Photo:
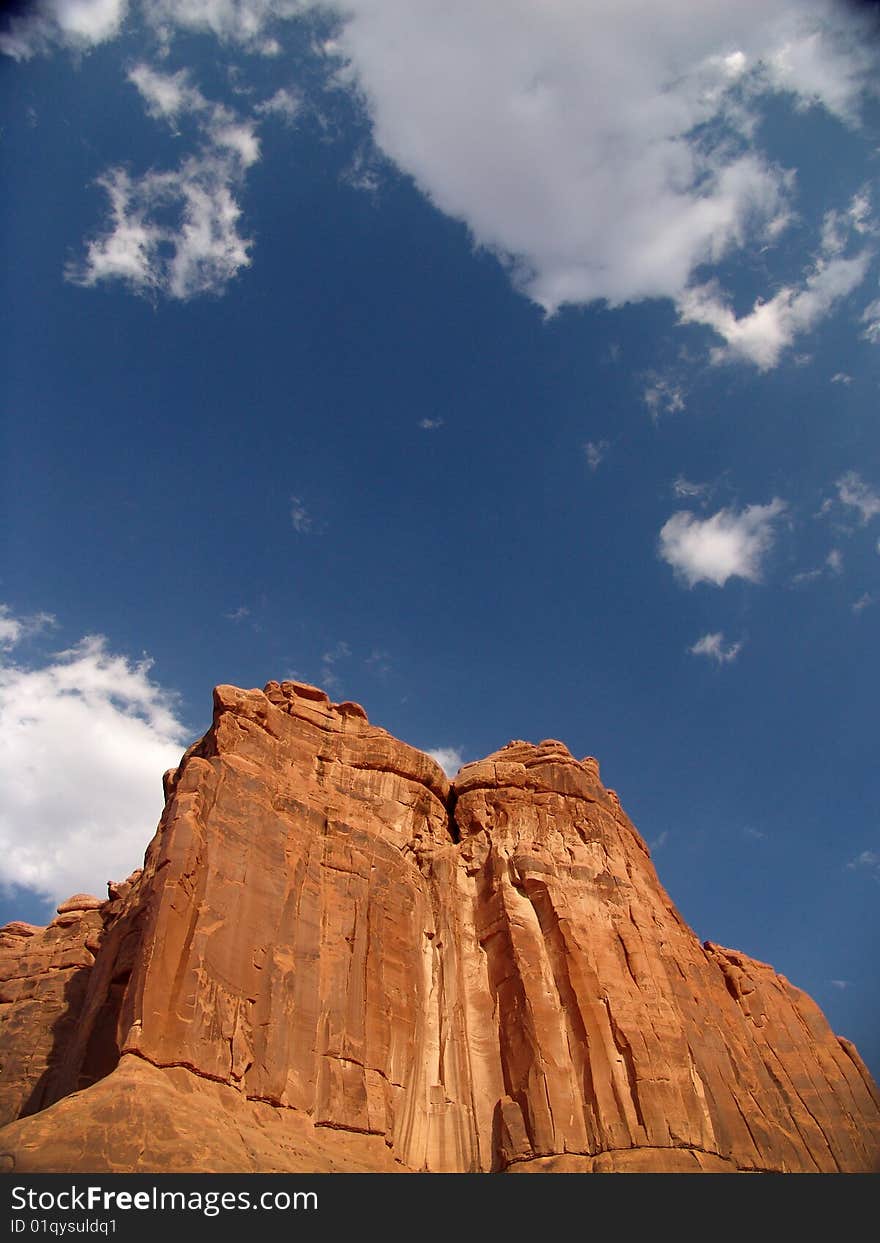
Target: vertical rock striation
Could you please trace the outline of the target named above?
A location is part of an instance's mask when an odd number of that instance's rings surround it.
[[[358,704],[333,704],[316,688],[286,681],[255,692],[217,687],[213,726],[166,778],[166,808],[141,871],[111,890],[109,901],[73,898],[46,930],[11,924],[0,933],[1,1163],[18,1170],[690,1171],[865,1171],[878,1167],[880,1097],[853,1046],[834,1036],[814,1002],[765,965],[694,937],[657,880],[647,849],[590,758],[577,762],[560,742],[516,743],[460,771],[453,784],[430,758],[371,725]]]

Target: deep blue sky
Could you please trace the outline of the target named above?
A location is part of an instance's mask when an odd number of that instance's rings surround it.
[[[371,719],[412,744],[474,760],[513,739],[561,738],[577,756],[593,754],[651,847],[661,879],[696,933],[768,961],[815,997],[833,1024],[880,1071],[880,989],[876,969],[880,840],[876,753],[880,482],[877,173],[880,107],[868,90],[876,48],[843,6],[805,5],[839,27],[824,61],[810,29],[779,35],[791,5],[769,3],[766,30],[712,9],[703,43],[677,44],[674,26],[650,63],[660,84],[702,65],[729,104],[668,131],[683,148],[711,153],[685,189],[688,203],[716,193],[738,224],[672,261],[682,204],[666,219],[663,195],[682,188],[668,169],[649,180],[642,120],[615,106],[572,136],[548,105],[537,155],[516,98],[493,133],[491,100],[510,92],[505,37],[491,42],[489,0],[467,46],[486,40],[478,79],[436,87],[424,47],[444,48],[428,6],[387,4],[382,21],[338,26],[335,46],[317,51],[331,20],[280,20],[281,5],[250,4],[257,35],[236,26],[218,3],[213,31],[181,17],[156,36],[162,4],[115,5],[120,22],[71,33],[65,0],[8,29],[0,78],[4,297],[3,376],[2,722],[4,897],[0,918],[46,919],[46,902],[75,887],[101,891],[110,871],[136,867],[155,824],[161,768],[209,723],[212,685],[298,676],[365,705]],[[234,199],[248,259],[174,286],[167,258],[186,252],[183,186]],[[87,264],[89,242],[109,238],[107,170],[126,169],[129,225],[164,230],[131,279]],[[523,100],[539,89],[596,110],[585,86],[567,83],[558,32],[540,30]],[[757,152],[748,194],[722,188],[723,169]],[[606,182],[600,158],[583,184],[571,169],[605,141],[616,173]],[[231,156],[223,126],[259,137],[259,158]],[[469,88],[475,93],[471,125],[442,126]],[[575,273],[571,297],[546,294],[558,273]],[[773,315],[742,337],[757,298]],[[557,223],[573,204],[594,230]],[[625,4],[614,46],[626,49]],[[401,54],[417,68],[398,81]],[[645,118],[659,115],[647,85]],[[283,116],[282,88],[299,108]]]

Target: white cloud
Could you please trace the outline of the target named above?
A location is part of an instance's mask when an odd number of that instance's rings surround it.
[[[831,979],[829,982],[832,986],[838,989],[843,990],[849,987],[850,982],[843,979]]]
[[[730,663],[735,660],[743,646],[742,642],[724,644],[724,636],[723,632],[706,633],[688,649],[691,654],[705,656],[709,659],[715,660],[718,664]]]
[[[426,754],[435,760],[450,778],[454,777],[463,764],[463,755],[461,749],[449,747],[440,747],[427,750]]]
[[[873,598],[871,594],[865,591],[852,605],[852,611],[857,614],[861,613],[866,608],[873,603]]]
[[[862,334],[863,338],[874,344],[880,344],[880,300],[875,300],[865,308],[861,316],[861,321],[866,325]]]
[[[239,234],[241,210],[235,197],[246,170],[259,158],[260,150],[253,123],[239,118],[225,106],[208,101],[190,81],[185,69],[169,75],[139,63],[129,71],[129,79],[140,93],[151,116],[175,124],[186,115],[195,120],[201,143],[198,152],[182,160],[177,170],[150,171],[137,178],[120,167],[108,169],[97,181],[109,197],[109,217],[102,233],[87,242],[83,260],[69,264],[65,274],[70,281],[90,288],[104,281],[120,280],[136,293],[152,296],[160,293],[178,300],[221,291],[249,262],[250,241]]]
[[[703,581],[723,586],[730,577],[740,577],[752,581],[759,581],[762,559],[772,545],[774,520],[785,510],[785,502],[775,497],[768,505],[750,505],[740,512],[726,507],[703,521],[688,511],[679,511],[666,522],[660,532],[659,549],[661,557],[691,586]]]
[[[425,417],[420,420],[418,425],[421,430],[436,430],[444,425],[444,418],[435,418]]]
[[[849,386],[852,382],[853,377],[847,373],[841,372],[837,372],[831,378],[831,383],[839,383]]]
[[[302,101],[297,94],[285,88],[280,88],[270,98],[255,106],[255,112],[260,115],[269,115],[278,117],[286,123],[291,124],[298,116],[302,107]]]
[[[165,41],[171,40],[176,29],[213,35],[222,41],[240,45],[251,51],[267,56],[277,56],[281,50],[278,41],[266,33],[276,22],[299,15],[307,5],[299,0],[151,0],[145,8],[146,17]]]
[[[812,582],[824,577],[828,574],[839,576],[843,570],[843,553],[838,549],[834,548],[828,553],[822,566],[810,570],[798,572],[791,578],[791,583],[797,586]]]
[[[209,153],[187,159],[173,172],[150,172],[134,179],[122,168],[111,169],[97,180],[110,199],[110,215],[106,230],[87,243],[84,260],[67,266],[66,279],[89,288],[107,280],[120,280],[138,295],[162,293],[180,301],[205,293],[219,293],[238,272],[249,265],[250,242],[237,232],[241,212],[233,193],[241,173],[237,160]],[[162,223],[170,211],[174,216],[174,224]]]
[[[41,612],[28,616],[15,617],[9,606],[4,604],[0,604],[0,652],[9,650],[23,641],[55,625],[56,619],[52,614]]]
[[[313,521],[302,499],[297,496],[291,496],[290,501],[291,506],[290,511],[291,521],[294,528],[298,533],[305,534],[313,531]]]
[[[844,505],[856,509],[859,513],[862,524],[866,524],[880,513],[880,495],[862,480],[858,473],[854,471],[849,471],[836,481],[839,499]]]
[[[583,447],[589,468],[593,471],[597,469],[606,456],[609,448],[609,442],[605,439],[596,442],[592,441],[586,442]]]
[[[37,53],[48,52],[55,44],[75,50],[85,51],[118,35],[128,9],[127,0],[39,0],[30,6],[30,12],[10,18],[8,31],[0,35],[0,51],[19,60],[28,59]]]
[[[863,851],[851,860],[847,865],[848,870],[859,870],[864,871],[880,882],[880,851],[868,849]]]
[[[675,496],[681,498],[700,498],[708,495],[711,491],[711,485],[707,483],[698,483],[687,480],[684,476],[679,475],[674,481],[672,485],[672,489]]]
[[[651,415],[652,419],[657,420],[661,414],[673,414],[682,412],[685,408],[685,390],[681,384],[668,378],[653,377],[643,392],[643,400]]]
[[[200,113],[209,109],[210,105],[198,88],[190,84],[188,71],[183,69],[173,74],[162,73],[140,62],[129,71],[128,78],[136,86],[146,105],[148,114],[157,119],[175,120],[183,113]]]
[[[791,180],[758,150],[752,102],[760,92],[785,91],[852,121],[876,60],[856,18],[827,0],[746,0],[733,5],[717,0],[667,0],[662,6],[623,0],[612,6],[583,0],[487,0],[426,5],[404,0],[347,0],[334,6],[344,23],[327,51],[340,59],[339,80],[358,87],[372,119],[376,143],[442,211],[467,223],[475,239],[506,261],[519,288],[550,312],[563,303],[681,296],[699,264],[713,262],[752,239],[773,239],[790,219]]]
[[[0,661],[0,882],[26,887],[57,902],[76,892],[105,893],[106,880],[123,878],[140,864],[162,809],[161,773],[178,763],[187,738],[176,712],[175,697],[149,679],[150,661],[134,662],[110,652],[102,636],[89,636],[72,648],[33,668]]]
[[[713,362],[748,361],[764,372],[776,365],[783,351],[791,346],[798,335],[813,328],[828,314],[839,300],[853,291],[866,276],[870,259],[868,251],[852,258],[818,259],[806,274],[800,286],[784,286],[769,300],[758,299],[748,314],[737,317],[716,281],[690,288],[681,295],[677,304],[681,322],[701,324],[710,327],[726,344],[713,350]]]

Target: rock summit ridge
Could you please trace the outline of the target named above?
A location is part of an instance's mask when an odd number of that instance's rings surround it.
[[[361,706],[287,680],[258,690],[216,687],[212,727],[165,776],[166,807],[141,869],[110,887],[107,900],[76,894],[45,929],[14,922],[0,931],[0,1166],[17,1171],[734,1172],[853,1172],[877,1169],[880,1146],[880,1094],[853,1046],[833,1034],[815,1002],[763,963],[695,937],[661,886],[644,842],[589,756],[579,761],[559,741],[514,742],[448,778],[435,760],[371,724]]]

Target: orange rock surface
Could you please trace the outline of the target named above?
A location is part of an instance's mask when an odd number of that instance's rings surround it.
[[[287,682],[252,691],[217,687],[213,726],[166,778],[166,808],[141,872],[112,887],[107,902],[77,894],[45,930],[15,923],[0,931],[0,1168],[21,1171],[161,1171],[860,1172],[879,1168],[880,1095],[852,1045],[836,1037],[811,999],[762,963],[694,937],[658,881],[646,847],[590,758],[577,762],[561,742],[513,743],[449,779],[432,759],[370,724],[358,704],[333,704],[315,687]]]

